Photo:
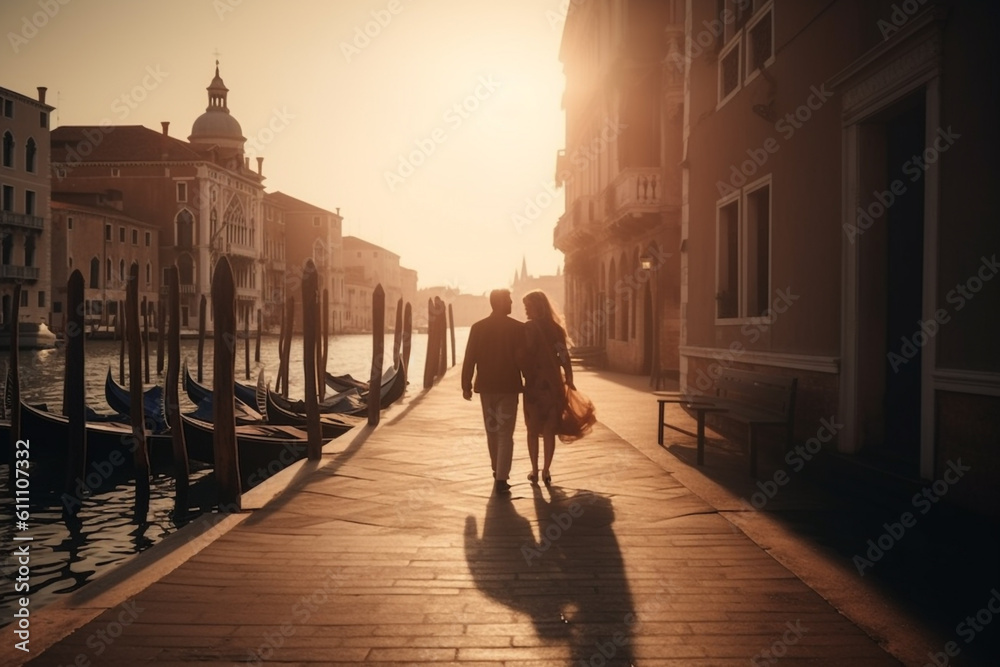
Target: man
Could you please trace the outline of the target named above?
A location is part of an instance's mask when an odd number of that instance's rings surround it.
[[[494,493],[508,493],[510,488],[508,481],[513,451],[513,435],[516,423],[519,397],[523,387],[518,358],[520,354],[524,332],[522,323],[510,317],[512,302],[509,290],[501,289],[490,292],[492,314],[471,326],[462,369],[462,383],[463,397],[470,401],[474,391],[480,395],[489,451],[495,480]]]

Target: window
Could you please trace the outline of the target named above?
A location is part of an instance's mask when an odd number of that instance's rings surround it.
[[[737,39],[727,47],[719,58],[718,89],[719,106],[729,100],[739,89],[741,80],[740,69],[741,40]]]
[[[26,237],[24,243],[24,266],[29,267],[34,266],[36,243],[35,236],[31,235]]]
[[[106,223],[105,228],[105,241],[112,241],[112,227],[110,223]]]
[[[121,259],[119,265],[119,279],[122,284],[124,284],[126,280],[126,267],[124,259]]]
[[[770,305],[770,225],[771,219],[770,182],[769,177],[745,188],[719,205],[717,212],[717,308],[716,315],[718,319],[757,317],[763,315]]]
[[[113,167],[112,169],[111,167],[111,176],[116,178],[121,176],[120,175],[120,168]]]
[[[69,256],[68,259],[68,268],[72,269],[73,267],[73,260],[72,256]]]
[[[13,100],[9,99],[3,99],[3,111],[4,117],[9,118],[14,118],[14,109]]]
[[[47,112],[42,111],[39,115],[40,127],[48,130],[48,116]]]
[[[3,185],[2,192],[2,211],[13,212],[14,194],[14,190],[13,186]]]
[[[36,194],[34,191],[26,190],[25,193],[25,214],[30,215],[34,215],[36,208]]]
[[[119,229],[118,239],[120,243],[125,243],[126,239],[126,230],[124,226],[120,226]]]
[[[22,307],[27,307],[29,298],[29,290],[24,290],[21,292],[20,305]]]
[[[320,226],[320,217],[318,216],[313,216],[313,224],[316,228]]]
[[[73,223],[74,221],[72,216],[71,216],[67,218],[67,229],[72,231],[73,227]]]
[[[99,270],[100,264],[98,259],[95,257],[91,259],[90,268],[90,273],[88,285],[89,289],[97,289],[99,286]]]
[[[192,214],[188,210],[183,210],[177,216],[175,222],[176,246],[183,248],[190,248],[193,246],[194,234],[193,230],[194,222]]]
[[[36,169],[36,162],[37,148],[35,140],[30,137],[26,143],[25,154],[25,170],[31,173],[35,173]]]
[[[137,246],[138,244],[138,230],[136,229],[132,229],[131,232],[131,239],[132,245]]]
[[[765,11],[747,27],[746,54],[746,75],[748,79],[757,72],[763,69],[773,61],[773,23],[772,19],[773,13],[770,7]]]
[[[151,245],[151,232],[147,231],[144,235],[144,243],[145,247],[150,247]]]
[[[10,131],[6,131],[3,136],[2,145],[2,165],[5,167],[14,167],[14,152],[15,142],[13,136]]]
[[[152,272],[151,263],[147,262],[145,269],[145,281],[147,285],[150,285],[152,280]]]
[[[54,302],[53,303],[52,309],[54,314],[61,314],[62,312],[62,302],[58,301]]]
[[[177,202],[187,202],[187,184],[184,182],[178,182],[176,186]]]
[[[37,297],[38,307],[42,308],[46,307],[46,295],[44,291],[39,291]]]
[[[109,257],[106,261],[106,275],[105,279],[107,284],[112,280],[113,270],[113,266],[112,261]]]

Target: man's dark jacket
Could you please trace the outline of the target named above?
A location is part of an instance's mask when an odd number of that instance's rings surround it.
[[[523,346],[524,324],[503,314],[493,313],[488,317],[475,323],[471,328],[466,348],[462,371],[462,390],[473,390],[478,393],[520,393],[523,387],[518,360]],[[475,382],[473,386],[473,375],[475,370]]]

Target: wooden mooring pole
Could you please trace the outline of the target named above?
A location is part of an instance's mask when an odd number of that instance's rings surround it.
[[[234,352],[236,337],[236,306],[234,277],[228,258],[224,256],[217,261],[212,283],[211,293],[213,304],[214,339],[213,370],[213,393],[214,421],[213,437],[214,453],[214,473],[219,492],[218,499],[220,510],[235,507],[238,511],[241,506],[241,484],[236,436],[234,391],[235,375]]]
[[[142,344],[144,355],[145,383],[150,384],[150,364],[149,341],[149,304],[145,296],[142,299],[142,319],[143,323],[142,340]]]
[[[126,343],[127,338],[125,320],[125,301],[118,301],[118,314],[116,319],[120,334],[119,365],[119,384],[125,386],[125,365]]]
[[[164,351],[166,331],[166,305],[162,298],[157,303],[156,331],[157,335],[157,354],[156,358],[157,376],[161,375],[164,370]]]
[[[171,432],[175,486],[174,516],[183,516],[187,514],[189,505],[189,465],[180,412],[178,384],[180,369],[180,313],[179,274],[176,266],[169,266],[166,272],[168,291],[169,326],[166,336],[168,340],[168,356],[166,372],[166,388],[165,405],[167,421]]]
[[[134,463],[136,478],[135,512],[137,518],[144,519],[148,512],[150,493],[150,478],[149,461],[145,438],[145,433],[142,370],[142,340],[139,325],[138,272],[138,263],[132,262],[126,290],[126,334],[128,339],[129,359],[130,415],[134,450]],[[146,370],[148,375],[148,354]]]
[[[286,307],[286,333],[284,343],[284,348],[281,353],[282,383],[282,394],[284,398],[288,398],[289,392],[290,358],[292,340],[294,336],[295,304],[295,298],[289,295]]]
[[[8,374],[7,400],[11,408],[11,427],[9,439],[9,482],[8,487],[13,497],[15,495],[16,477],[16,450],[21,447],[16,444],[21,438],[21,416],[18,355],[19,351],[19,311],[22,285],[16,282],[13,289],[10,314],[11,320],[7,325],[10,330],[10,344]]]
[[[244,308],[244,334],[245,368],[245,379],[248,380],[251,378],[250,363],[250,334],[249,323],[251,315],[251,309],[249,305]]]
[[[322,441],[317,394],[316,337],[317,328],[318,284],[318,275],[313,259],[307,259],[303,270],[302,291],[303,321],[303,352],[306,416],[308,439],[307,456],[310,461],[320,460],[322,453]]]
[[[197,382],[203,383],[203,362],[204,348],[206,333],[206,323],[207,311],[206,297],[203,293],[200,298],[199,311],[199,325],[197,355]]]
[[[401,341],[403,321],[403,300],[401,296],[397,302],[395,312],[395,318],[393,344],[392,361],[394,367],[399,363],[401,356]]]
[[[453,310],[452,304],[448,304],[447,308],[448,314],[448,321],[450,332],[451,354],[451,365],[453,368],[456,364],[456,341]]]
[[[63,412],[68,420],[68,442],[67,475],[65,489],[67,495],[74,497],[77,480],[83,480],[86,474],[87,455],[86,444],[85,384],[84,315],[84,280],[80,270],[73,270],[67,284],[67,321],[65,339],[66,351],[63,402]],[[74,516],[80,506],[79,502],[63,503],[64,512]]]
[[[328,355],[329,333],[330,326],[329,319],[329,294],[327,288],[322,291],[322,318],[320,330],[320,337],[321,343],[319,352],[320,356],[318,367],[317,380],[319,392],[319,400],[323,400],[325,397],[326,386],[325,375],[327,369]]]
[[[428,313],[427,344],[423,385],[426,390],[433,386],[434,379],[438,364],[439,347],[436,338],[437,329],[434,302],[433,298],[428,298]]]
[[[439,330],[438,335],[438,342],[439,346],[438,360],[437,377],[442,377],[445,373],[447,369],[447,361],[448,357],[447,350],[447,336],[448,324],[447,309],[443,301],[439,297],[435,297],[435,305],[437,312]]]
[[[372,360],[368,396],[368,425],[377,426],[380,420],[381,408],[380,391],[383,365],[385,330],[385,292],[380,282],[375,288],[372,297],[372,320],[373,342]]]
[[[256,312],[256,323],[257,327],[256,334],[255,352],[254,361],[258,363],[260,362],[261,352],[262,326],[262,312],[259,308]]]
[[[402,346],[402,361],[408,377],[410,376],[409,371],[412,342],[412,306],[408,301],[404,308],[403,324],[401,344]]]

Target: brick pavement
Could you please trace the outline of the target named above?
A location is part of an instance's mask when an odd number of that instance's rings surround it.
[[[511,496],[494,499],[479,405],[461,400],[456,368],[428,393],[411,393],[384,415],[382,425],[328,445],[322,466],[302,466],[288,491],[252,514],[227,519],[226,526],[197,537],[205,521],[173,536],[162,552],[174,550],[182,561],[150,585],[124,582],[97,594],[83,589],[55,607],[52,616],[93,616],[28,664],[37,665],[235,664],[528,665],[744,665],[749,664],[896,665],[898,661],[658,463],[601,423],[585,440],[557,447],[551,490],[529,484],[523,428],[518,426]],[[601,399],[618,421],[654,424],[653,407]]]

